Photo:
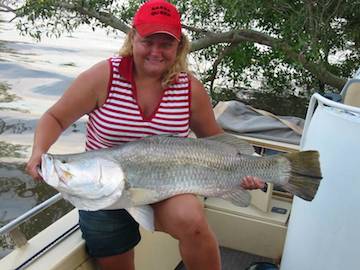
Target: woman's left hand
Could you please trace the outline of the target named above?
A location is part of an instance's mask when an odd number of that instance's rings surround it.
[[[262,189],[265,187],[265,182],[261,179],[256,177],[250,176],[245,176],[241,181],[240,186],[245,189],[247,190]]]

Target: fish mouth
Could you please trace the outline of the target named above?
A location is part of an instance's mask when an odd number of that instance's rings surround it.
[[[55,159],[49,154],[43,154],[41,158],[41,169],[39,173],[40,173],[45,182],[54,187],[59,187],[60,183],[61,182],[65,184],[66,186],[67,182],[74,176],[69,172],[68,172],[66,168],[64,168],[64,164],[62,164],[60,160]]]
[[[41,166],[37,168],[39,173],[44,179],[44,180],[48,178],[47,176],[49,175],[49,169],[48,171],[49,166],[49,164],[51,168],[52,161],[52,157],[47,154],[42,154],[41,159]]]
[[[55,166],[53,157],[51,155],[47,154],[43,154],[41,157],[41,170],[39,167],[40,172],[39,172],[45,182],[50,185],[54,187],[57,187],[60,179],[59,178],[57,174]]]

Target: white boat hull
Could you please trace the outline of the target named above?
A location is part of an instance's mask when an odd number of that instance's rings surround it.
[[[360,152],[360,112],[359,108],[352,107],[339,104],[341,108],[332,102],[324,105],[320,96],[315,96],[319,104],[314,114],[308,112],[306,129],[300,146],[304,150],[314,149],[319,151],[323,179],[315,199],[311,202],[307,202],[298,198],[294,198],[281,266],[281,270],[315,270],[324,269],[328,270],[351,269],[359,269],[359,251],[360,235],[357,231],[360,227],[360,160],[358,156]]]

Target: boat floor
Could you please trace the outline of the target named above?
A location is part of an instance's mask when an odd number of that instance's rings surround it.
[[[221,247],[220,248],[222,270],[246,270],[252,263],[257,262],[267,262],[274,263],[274,259],[259,256],[227,248]],[[182,263],[175,269],[178,270],[186,270],[186,268]]]

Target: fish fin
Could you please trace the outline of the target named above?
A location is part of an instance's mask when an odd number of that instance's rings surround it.
[[[208,140],[212,140],[220,142],[231,145],[236,148],[239,152],[240,154],[253,155],[255,152],[253,146],[246,141],[235,136],[227,133],[222,133],[220,134],[203,138],[204,139]]]
[[[130,215],[145,229],[149,231],[154,232],[155,231],[154,218],[154,212],[152,207],[148,205],[143,205],[141,206],[132,207],[128,208],[125,208]]]
[[[250,193],[247,191],[241,188],[231,192],[223,194],[221,197],[222,198],[229,201],[235,205],[241,207],[246,207],[250,205],[251,197]]]
[[[289,179],[287,183],[281,186],[282,188],[291,193],[307,201],[312,201],[319,187],[322,176],[321,172],[319,159],[319,155],[318,151],[300,151],[302,152],[288,153],[282,155],[289,160],[290,164],[290,175]]]

